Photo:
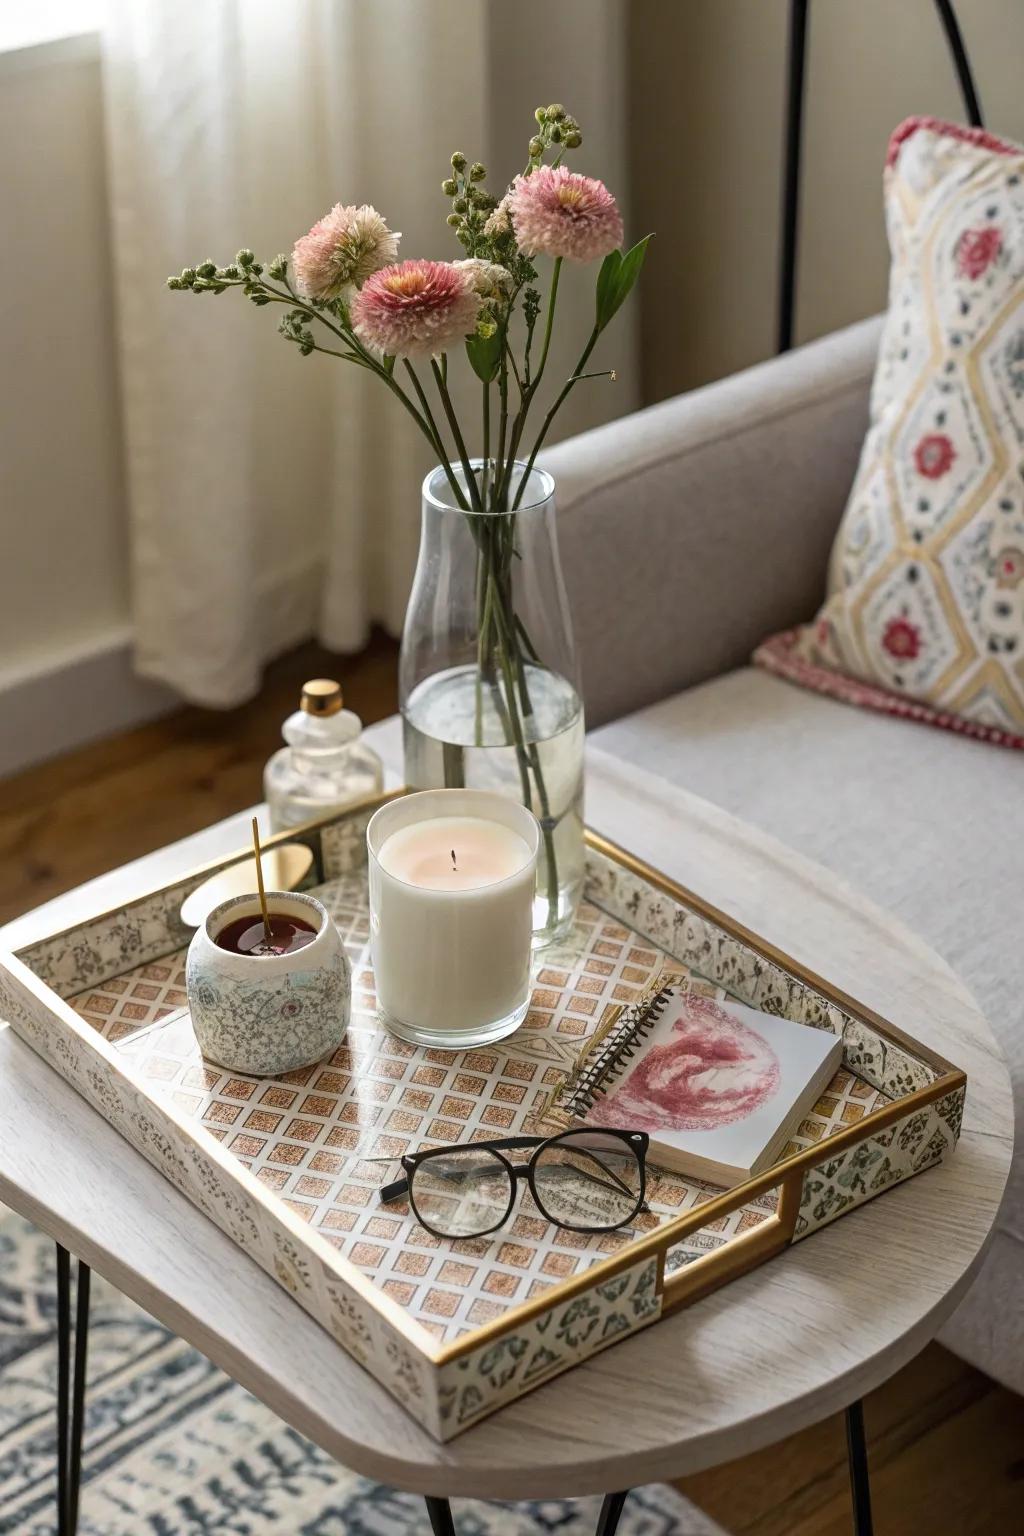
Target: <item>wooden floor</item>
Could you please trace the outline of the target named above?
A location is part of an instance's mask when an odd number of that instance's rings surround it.
[[[280,723],[296,704],[301,683],[313,675],[340,676],[348,703],[368,724],[394,711],[396,699],[396,646],[380,635],[361,656],[340,661],[309,645],[272,665],[259,699],[222,715],[189,709],[0,783],[0,922],[86,879],[206,825],[260,799],[262,764],[280,742]],[[877,1536],[999,1536],[1024,1531],[1024,1398],[1016,1397],[934,1344],[865,1403]],[[682,1489],[735,1536],[845,1536],[851,1529],[843,1421],[835,1418],[751,1457],[683,1481]]]

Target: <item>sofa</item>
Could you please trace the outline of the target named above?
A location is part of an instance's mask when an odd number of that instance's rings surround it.
[[[1016,752],[850,706],[797,688],[748,664],[760,639],[812,617],[823,596],[829,550],[850,489],[867,423],[869,389],[882,325],[873,318],[745,372],[577,437],[549,451],[543,461],[556,478],[563,563],[583,665],[587,717],[594,744],[716,803],[831,869],[898,916],[941,954],[972,990],[1000,1041],[1012,1074],[1018,1123],[1024,1113],[1024,891],[1019,850],[1024,843],[1024,765]],[[1024,1151],[1017,1155],[992,1245],[974,1287],[939,1337],[956,1352],[1017,1391],[1024,1392]]]

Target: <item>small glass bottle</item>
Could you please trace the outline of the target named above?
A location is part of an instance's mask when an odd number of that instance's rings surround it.
[[[274,833],[332,813],[380,793],[383,787],[383,765],[377,754],[360,739],[363,727],[359,716],[343,708],[341,685],[330,679],[313,679],[303,686],[299,709],[285,720],[281,733],[288,745],[278,750],[267,762],[264,777],[264,794],[269,807],[271,827]]]

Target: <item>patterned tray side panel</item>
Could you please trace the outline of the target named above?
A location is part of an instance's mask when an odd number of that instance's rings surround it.
[[[652,1258],[637,1264],[546,1311],[528,1323],[441,1367],[440,1409],[443,1439],[449,1439],[492,1411],[654,1321],[661,1314],[662,1298],[657,1288],[657,1260]]]
[[[434,1435],[441,1437],[437,1368],[429,1358],[414,1348],[389,1320],[297,1240],[272,1209],[252,1196],[243,1176],[222,1169],[155,1100],[148,1097],[125,1074],[109,1064],[33,994],[9,974],[0,971],[0,1015],[134,1146],[137,1150],[262,1267],[291,1292],[297,1301]]]
[[[166,955],[169,950],[188,945],[193,930],[181,922],[180,911],[183,901],[213,873],[209,868],[116,911],[93,918],[70,930],[28,946],[21,956],[34,972],[63,999]],[[365,829],[375,806],[340,819],[303,839],[319,851],[325,879],[337,877],[366,865]],[[229,867],[238,858],[229,856],[217,868]]]
[[[694,972],[720,985],[735,999],[759,1010],[780,1015],[843,1036],[844,1066],[890,1098],[898,1098],[935,1081],[933,1069],[849,1014],[804,981],[757,954],[709,920],[648,884],[645,880],[594,850],[589,850],[587,896]]]
[[[876,1135],[815,1166],[804,1175],[801,1203],[793,1241],[798,1241],[881,1192],[939,1163],[955,1147],[962,1121],[965,1092],[962,1087],[918,1111],[912,1112]]]

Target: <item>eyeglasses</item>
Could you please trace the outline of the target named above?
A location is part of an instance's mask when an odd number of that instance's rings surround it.
[[[624,1130],[571,1130],[552,1137],[521,1136],[435,1148],[404,1155],[400,1160],[405,1176],[381,1188],[378,1195],[383,1204],[407,1195],[416,1218],[431,1234],[448,1239],[484,1236],[499,1229],[512,1213],[519,1183],[525,1178],[539,1213],[555,1225],[575,1231],[595,1233],[614,1230],[630,1223],[645,1206],[645,1159],[649,1141],[647,1133]],[[502,1155],[505,1151],[534,1148],[528,1162],[515,1164]]]

